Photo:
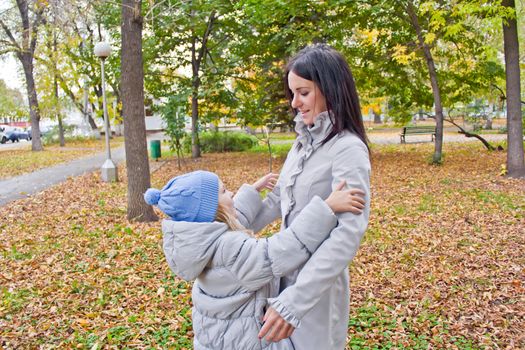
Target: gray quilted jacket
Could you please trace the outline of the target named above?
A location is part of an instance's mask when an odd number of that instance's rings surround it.
[[[275,277],[281,277],[296,269],[306,261],[337,224],[337,218],[321,198],[315,196],[287,229],[269,238],[257,239],[245,232],[230,231],[224,223],[194,223],[163,220],[162,227],[164,238],[164,252],[171,270],[180,277],[188,281],[196,279],[192,289],[193,311],[194,347],[197,350],[206,349],[243,350],[260,349],[277,350],[294,349],[289,339],[269,344],[257,338],[268,297],[276,293]],[[250,208],[244,211],[239,219],[248,228],[262,205],[259,194],[252,186],[243,185],[234,199],[250,204]]]

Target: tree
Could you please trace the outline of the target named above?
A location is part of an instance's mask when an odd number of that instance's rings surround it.
[[[440,163],[442,158],[443,132],[443,109],[440,88],[434,59],[429,45],[427,40],[425,40],[423,30],[420,25],[418,16],[414,4],[409,0],[407,3],[406,8],[410,21],[417,35],[417,39],[425,57],[428,69],[434,101],[436,127],[435,148],[433,159],[434,164]]]
[[[525,168],[523,138],[523,126],[521,106],[519,46],[515,8],[515,4],[514,0],[503,0],[501,5],[511,10],[511,15],[503,19],[504,48],[505,54],[506,82],[507,98],[507,127],[508,139],[507,162],[507,171],[509,177],[525,178]]]
[[[19,19],[12,21],[13,25],[9,26],[7,16],[9,11],[5,11],[0,19],[0,24],[6,37],[0,41],[4,48],[2,53],[13,52],[22,64],[25,77],[30,113],[32,132],[32,151],[39,151],[43,150],[40,134],[40,112],[37,93],[33,74],[34,68],[34,56],[37,44],[38,35],[38,31],[41,25],[45,22],[44,13],[47,7],[47,3],[43,1],[20,0],[16,0],[16,4],[19,12]]]
[[[61,147],[65,146],[64,126],[63,124],[62,109],[64,102],[59,95],[59,85],[58,78],[60,73],[59,68],[58,36],[63,28],[58,20],[59,16],[59,4],[55,2],[50,4],[49,18],[43,26],[40,35],[42,42],[35,54],[36,62],[35,72],[37,72],[36,85],[40,98],[40,106],[41,117],[46,117],[56,120],[58,123],[59,142]]]
[[[332,44],[343,41],[344,34],[348,32],[346,7],[336,2],[320,2],[293,0],[284,2],[277,0],[240,0],[236,5],[240,12],[239,19],[242,24],[240,38],[232,43],[230,50],[237,58],[242,68],[237,71],[233,86],[235,98],[237,102],[237,116],[244,125],[267,125],[271,127],[277,125],[293,127],[293,120],[290,116],[290,107],[284,93],[283,84],[284,65],[290,56],[306,45],[321,42]]]
[[[113,45],[120,40],[120,33],[116,35],[120,30],[120,5],[98,1],[76,0],[54,0],[49,2],[50,13],[46,22],[44,35],[40,35],[44,45],[39,45],[35,58],[40,80],[49,80],[47,72],[52,72],[56,78],[58,86],[74,105],[85,117],[90,126],[95,137],[100,138],[96,121],[96,117],[103,118],[101,77],[100,76],[100,64],[93,51],[95,42],[105,40],[110,41]],[[106,91],[108,101],[109,117],[117,115],[119,111],[120,101],[120,58],[116,55],[112,55],[107,60],[106,82],[111,89]],[[38,92],[46,96],[54,89],[52,81],[44,90]],[[117,111],[112,110],[112,100],[117,100]],[[53,44],[55,35],[57,39],[57,45]]]
[[[215,119],[224,112],[219,111],[230,103],[228,93],[228,77],[236,63],[227,49],[231,42],[235,42],[238,37],[237,32],[240,27],[236,20],[237,16],[234,6],[230,0],[196,1],[186,1],[168,0],[151,6],[149,12],[151,19],[149,26],[152,35],[145,39],[147,68],[146,75],[146,88],[156,98],[167,97],[183,91],[190,91],[189,99],[192,122],[192,157],[200,157],[200,148],[198,136],[200,123],[207,121],[203,110],[214,111],[207,116]]]
[[[490,47],[487,43],[488,28],[483,18],[475,15],[477,7],[465,2],[445,2],[406,0],[402,1],[381,0],[365,3],[357,3],[353,9],[353,15],[359,23],[356,33],[349,42],[351,49],[345,51],[357,67],[356,74],[359,86],[364,86],[369,97],[388,97],[389,114],[398,122],[407,122],[412,119],[412,115],[422,109],[434,109],[433,117],[436,121],[436,139],[434,153],[432,159],[433,163],[440,163],[442,158],[444,112],[446,108],[453,109],[462,104],[467,104],[480,95],[489,95],[490,84],[503,74],[495,49]]]
[[[143,19],[141,13],[141,0],[122,0],[122,19],[121,26],[122,38],[121,63],[122,79],[121,83],[122,89],[122,97],[125,137],[125,145],[128,181],[128,203],[127,214],[128,220],[134,220],[146,222],[159,220],[151,206],[147,205],[143,197],[144,192],[151,186],[145,127],[144,102],[144,78],[142,54],[142,27]]]
[[[183,156],[182,141],[186,135],[185,128],[185,116],[186,114],[183,108],[184,104],[184,101],[178,101],[181,97],[187,102],[187,96],[170,96],[168,100],[164,105],[161,111],[162,117],[166,124],[165,132],[170,138],[170,149],[176,152],[177,156],[177,160],[179,171],[181,168],[181,160]]]

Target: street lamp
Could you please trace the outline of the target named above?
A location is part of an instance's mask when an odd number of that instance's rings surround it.
[[[110,55],[111,51],[111,46],[106,42],[100,42],[95,45],[94,50],[95,55],[100,58],[101,62],[102,89],[103,101],[103,111],[105,127],[106,155],[106,159],[104,163],[101,168],[101,174],[103,182],[114,182],[118,181],[118,177],[117,168],[111,159],[110,142],[109,136],[110,130],[108,117],[106,97],[105,88],[105,59]]]

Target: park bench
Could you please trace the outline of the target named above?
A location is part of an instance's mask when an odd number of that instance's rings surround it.
[[[401,143],[406,143],[405,137],[408,135],[422,135],[426,134],[431,135],[431,142],[433,142],[435,137],[435,127],[433,126],[405,126],[407,127],[403,127],[403,131],[400,135],[401,141]]]

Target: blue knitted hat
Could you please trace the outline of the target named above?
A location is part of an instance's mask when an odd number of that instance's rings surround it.
[[[206,171],[197,171],[178,176],[170,180],[161,191],[153,188],[148,189],[144,195],[145,202],[151,205],[156,205],[174,221],[201,222],[213,222],[215,218],[218,205],[218,197],[219,179],[216,174]]]

